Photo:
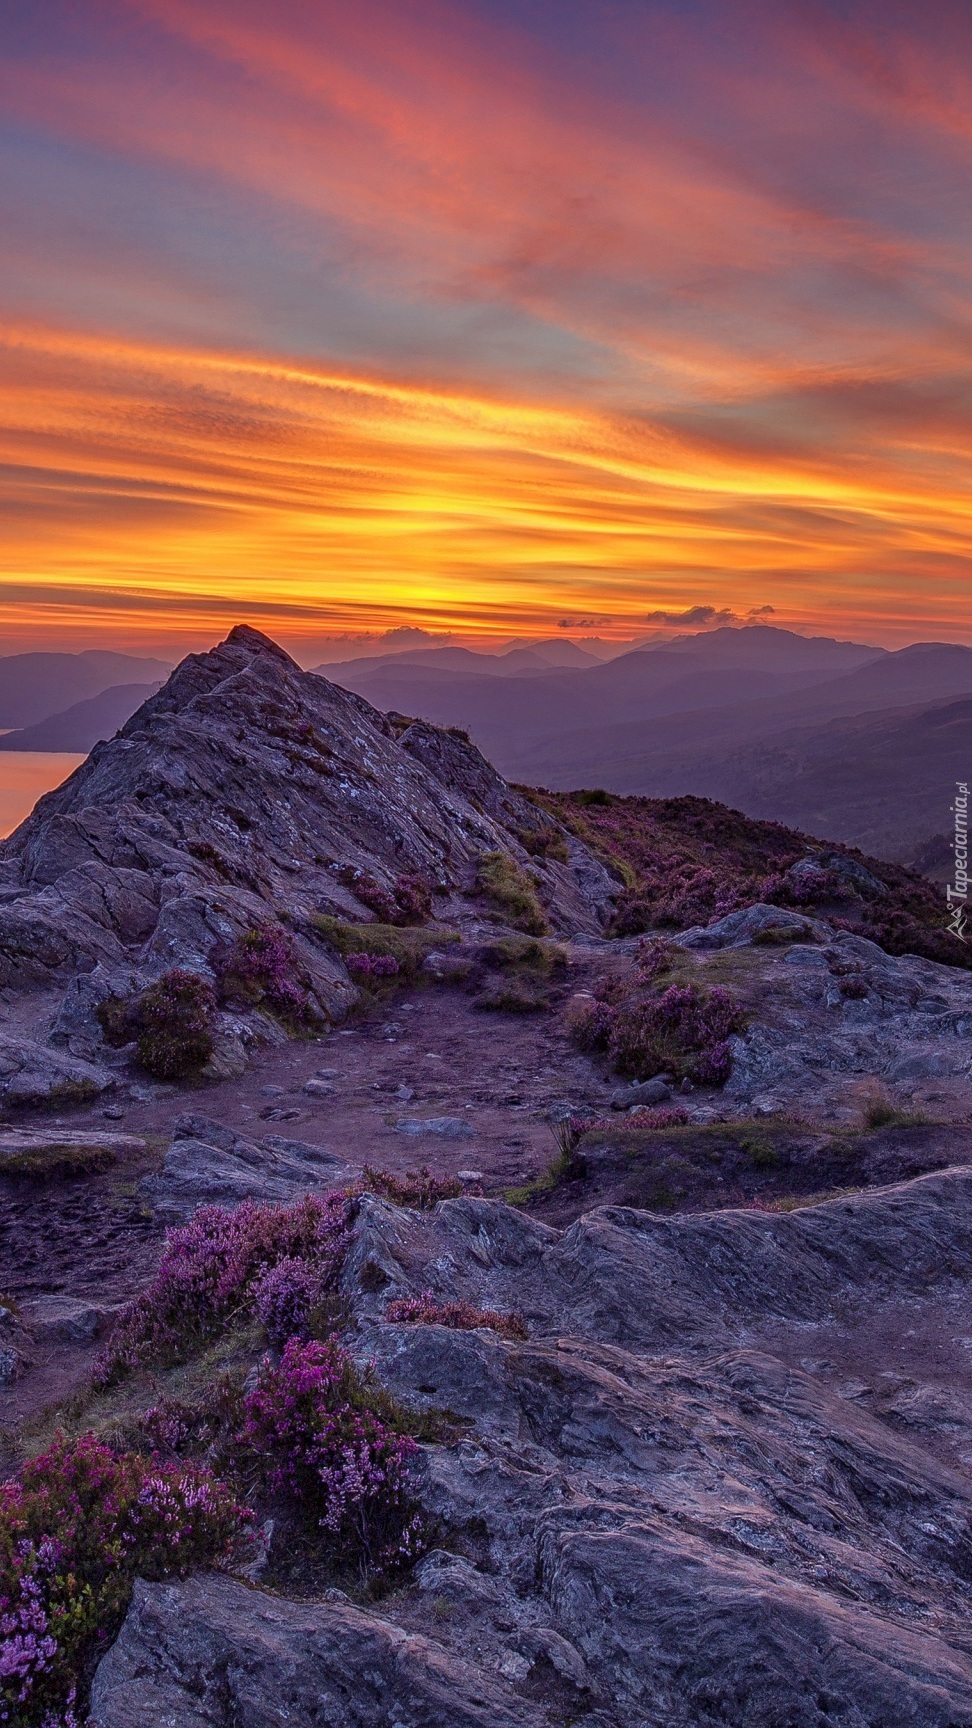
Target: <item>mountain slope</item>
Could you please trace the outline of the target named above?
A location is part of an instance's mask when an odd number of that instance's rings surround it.
[[[31,816],[0,848],[0,978],[13,983],[69,980],[97,965],[155,976],[174,964],[208,970],[214,947],[281,915],[302,933],[301,964],[314,981],[321,1012],[343,1014],[350,992],[344,965],[315,935],[314,915],[365,916],[368,904],[393,905],[402,892],[459,921],[471,914],[482,856],[501,853],[517,880],[541,897],[551,924],[598,930],[614,884],[585,848],[507,786],[467,741],[420,726],[400,730],[358,698],[301,669],[278,647],[255,631],[240,627],[210,653],[188,657],[113,739],[100,745],[60,788],[41,799]]]

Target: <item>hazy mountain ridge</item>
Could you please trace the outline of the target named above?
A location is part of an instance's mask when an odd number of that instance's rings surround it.
[[[106,650],[87,650],[77,654],[39,652],[0,656],[0,728],[22,728],[33,725],[113,686],[128,684],[158,684],[171,670],[170,663]]]
[[[111,737],[159,687],[159,682],[113,686],[22,729],[10,731],[0,738],[0,751],[54,752],[87,753],[98,741]]]

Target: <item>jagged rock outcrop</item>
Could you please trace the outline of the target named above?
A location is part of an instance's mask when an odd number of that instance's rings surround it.
[[[704,978],[707,953],[751,949],[752,977],[758,977],[758,1007],[745,1031],[732,1037],[733,1067],[723,1095],[735,1108],[753,1107],[764,1113],[801,1107],[818,1111],[837,1099],[850,1076],[880,1082],[905,1096],[929,1079],[953,1083],[961,1095],[972,1076],[969,1041],[972,1036],[972,973],[914,955],[893,956],[866,937],[782,908],[758,904],[731,913],[706,927],[694,927],[673,939],[678,946],[698,954]]]
[[[138,1191],[163,1223],[184,1220],[202,1203],[233,1207],[245,1200],[287,1204],[304,1193],[347,1183],[354,1173],[341,1159],[321,1148],[281,1136],[269,1136],[258,1143],[206,1117],[187,1115],[177,1120],[174,1134],[160,1170],[142,1180]]]
[[[972,1172],[955,1170],[789,1214],[729,1213],[673,1218],[606,1207],[558,1233],[492,1200],[447,1201],[430,1217],[366,1199],[344,1285],[359,1322],[350,1344],[401,1398],[450,1410],[469,1427],[457,1444],[424,1447],[417,1488],[449,1540],[419,1563],[411,1587],[374,1606],[354,1608],[338,1591],[316,1602],[289,1603],[221,1577],[139,1587],[120,1639],[99,1667],[92,1704],[101,1728],[186,1724],[356,1728],[470,1728],[481,1723],[608,1728],[898,1728],[968,1728],[972,1723],[972,1492],[966,1479],[810,1374],[782,1363],[757,1338],[768,1322],[804,1327],[857,1303],[876,1315],[908,1298],[951,1299],[972,1285]],[[532,1334],[526,1343],[479,1331],[387,1324],[388,1296],[431,1287],[438,1296],[524,1311]]]
[[[499,850],[530,874],[554,928],[598,931],[616,885],[585,847],[504,783],[469,741],[414,722],[403,731],[360,698],[300,668],[274,642],[240,626],[214,651],[188,657],[111,741],[99,744],[64,785],[46,796],[0,850],[0,983],[20,988],[61,983],[69,990],[54,1036],[82,1059],[98,1049],[97,1003],[107,995],[124,994],[177,965],[206,973],[214,951],[265,920],[284,920],[313,1011],[326,1019],[341,1018],[356,995],[342,962],[315,930],[312,916],[323,911],[358,920],[373,915],[354,891],[353,871],[391,896],[401,878],[418,878],[440,918],[469,920],[480,857]],[[552,838],[557,856],[542,855]]]

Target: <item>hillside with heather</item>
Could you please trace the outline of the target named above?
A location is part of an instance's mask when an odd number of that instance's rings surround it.
[[[27,1728],[494,1728],[868,1728],[972,1726],[968,1548],[972,1519],[972,1266],[968,951],[946,928],[941,891],[909,869],[702,798],[541,791],[505,780],[462,728],[381,709],[242,626],[210,653],[189,656],[0,847],[0,1719]],[[526,666],[483,684],[563,675]]]

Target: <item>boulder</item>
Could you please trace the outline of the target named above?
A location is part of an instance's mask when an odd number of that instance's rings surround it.
[[[410,1119],[401,1117],[395,1124],[396,1131],[410,1138],[436,1137],[451,1140],[475,1138],[475,1130],[469,1122],[462,1118],[450,1116]]]
[[[743,947],[767,938],[769,933],[794,942],[825,941],[834,934],[830,926],[817,919],[776,906],[758,903],[726,915],[707,926],[694,926],[673,939],[679,947],[702,950]]]
[[[956,1170],[791,1213],[732,1212],[664,1217],[620,1207],[599,1209],[559,1232],[492,1200],[460,1198],[421,1215],[366,1196],[342,1286],[355,1315],[349,1346],[391,1392],[415,1407],[452,1411],[462,1432],[454,1443],[424,1446],[414,1465],[413,1492],[452,1542],[425,1555],[406,1588],[364,1607],[331,1590],[315,1601],[289,1601],[221,1575],[137,1586],[122,1632],[95,1674],[91,1713],[103,1728],[274,1728],[389,1728],[538,1728],[566,1720],[588,1728],[693,1728],[717,1722],[756,1728],[972,1728],[972,1661],[967,1630],[972,1492],[966,1477],[806,1371],[783,1363],[751,1340],[768,1318],[792,1331],[857,1304],[966,1299],[972,1282],[972,1171]],[[428,1289],[441,1298],[525,1312],[531,1336],[513,1341],[491,1330],[387,1323],[389,1294]]]
[[[0,1034],[0,1102],[9,1106],[70,1104],[90,1100],[107,1091],[114,1083],[114,1076],[101,1067],[44,1045]]]
[[[147,1146],[144,1138],[107,1130],[70,1130],[59,1128],[0,1128],[0,1175],[41,1179],[84,1174],[109,1167],[116,1162],[143,1154]]]
[[[651,1106],[663,1103],[673,1097],[672,1088],[663,1077],[657,1076],[642,1082],[635,1082],[614,1092],[611,1098],[611,1108],[615,1110],[626,1110],[639,1106]]]

